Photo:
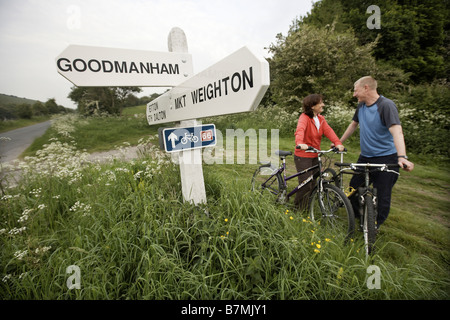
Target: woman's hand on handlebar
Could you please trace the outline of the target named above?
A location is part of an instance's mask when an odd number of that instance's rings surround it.
[[[298,144],[296,147],[297,149],[306,150],[310,147],[309,146],[305,144]]]
[[[347,150],[346,149],[343,145],[338,145],[336,146],[333,142],[331,145],[331,148],[336,148],[339,152],[343,152]]]
[[[346,148],[342,145],[337,145],[336,148],[341,152],[343,152],[345,149]]]

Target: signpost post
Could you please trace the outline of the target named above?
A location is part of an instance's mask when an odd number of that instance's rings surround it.
[[[200,149],[196,149],[192,150],[186,150],[180,152],[179,160],[181,183],[183,197],[185,201],[191,202],[197,205],[202,203],[206,203],[206,192],[204,182],[202,163],[202,155]],[[188,53],[187,39],[183,31],[179,28],[173,28],[170,32],[168,38],[168,44],[169,52]],[[185,127],[193,127],[198,124],[196,120],[189,116],[188,118],[178,119],[181,120],[180,126]],[[156,109],[156,115],[162,115]],[[149,118],[147,105],[147,119]]]

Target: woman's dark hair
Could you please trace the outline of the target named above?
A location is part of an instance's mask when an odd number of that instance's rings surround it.
[[[309,95],[303,99],[303,110],[305,114],[311,118],[313,118],[314,114],[312,108],[314,106],[318,104],[322,101],[323,101],[323,96],[319,94],[312,94],[310,95]]]

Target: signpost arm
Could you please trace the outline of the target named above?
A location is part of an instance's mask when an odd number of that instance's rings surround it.
[[[179,159],[182,192],[184,200],[192,203],[196,205],[203,203],[206,203],[206,195],[202,165],[202,158],[201,149],[195,149],[191,150],[185,150],[180,152]],[[182,30],[178,28],[174,28],[169,32],[168,43],[169,52],[178,52],[187,53],[188,51],[186,36]],[[194,126],[198,124],[196,120],[192,119],[193,120],[185,120],[181,121],[180,126],[183,127]]]

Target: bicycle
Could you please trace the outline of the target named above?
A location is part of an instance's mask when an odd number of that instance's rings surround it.
[[[192,143],[197,143],[199,140],[198,136],[196,136],[192,133],[188,134],[189,133],[185,133],[184,137],[181,139],[181,143],[183,144],[187,144],[188,141]]]
[[[271,162],[263,163],[254,173],[252,179],[252,191],[258,191],[265,195],[273,196],[275,202],[284,204],[288,202],[291,197],[313,179],[317,179],[317,184],[312,191],[309,197],[309,213],[312,221],[324,219],[331,227],[340,229],[345,232],[347,238],[352,236],[355,228],[355,223],[353,210],[350,201],[343,192],[337,187],[331,184],[329,177],[337,174],[331,169],[322,170],[322,155],[331,152],[339,152],[336,147],[325,151],[309,147],[306,152],[314,152],[318,154],[318,164],[296,173],[295,175],[286,176],[286,157],[293,154],[291,151],[278,150],[275,154],[279,156],[282,163],[278,168],[271,164]],[[311,171],[315,171],[315,173],[296,186],[292,191],[288,192],[287,182],[292,179],[296,178],[300,175]]]
[[[363,163],[344,163],[341,155],[341,162],[337,162],[334,164],[340,168],[339,172],[332,179],[340,190],[344,191],[343,182],[343,174],[364,174],[364,183],[357,190],[353,188],[346,193],[348,198],[354,194],[358,197],[359,213],[361,218],[360,225],[363,232],[365,245],[365,251],[367,256],[373,253],[375,248],[375,242],[378,228],[376,224],[377,214],[377,192],[376,188],[370,186],[370,174],[377,171],[382,172],[389,172],[399,175],[399,172],[388,168],[399,168],[399,164],[385,164]]]

